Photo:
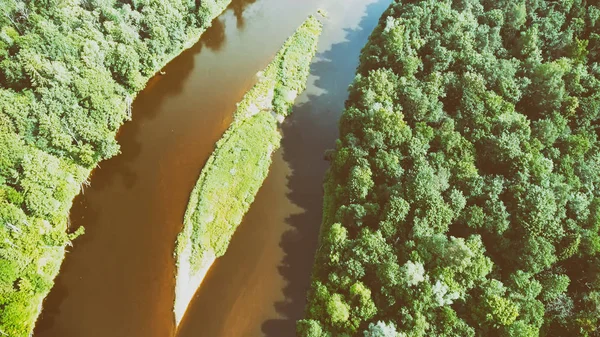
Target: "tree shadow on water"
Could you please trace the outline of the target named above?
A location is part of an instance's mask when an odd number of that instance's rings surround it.
[[[304,317],[304,310],[317,243],[322,214],[322,181],[329,165],[322,157],[326,150],[334,147],[338,132],[337,125],[347,97],[347,89],[354,78],[360,52],[378,21],[381,14],[389,4],[389,0],[380,0],[368,6],[357,28],[345,30],[345,41],[332,45],[330,49],[317,55],[317,61],[311,65],[311,74],[318,77],[313,86],[323,94],[307,94],[308,101],[296,106],[289,120],[282,126],[283,132],[282,147],[285,161],[289,164],[292,172],[288,178],[289,200],[303,209],[302,213],[290,215],[286,220],[287,224],[293,228],[282,234],[280,245],[284,252],[284,257],[277,269],[286,282],[283,292],[285,299],[274,303],[275,311],[284,318],[266,320],[262,325],[262,332],[269,337],[280,337],[295,336],[295,322]],[[314,89],[309,85],[308,90]]]
[[[220,51],[226,40],[226,21],[224,15],[221,15],[213,20],[210,27],[205,31],[199,44],[208,48],[214,52]],[[243,30],[245,26],[244,12],[248,6],[256,2],[258,0],[234,0],[229,5],[225,11],[231,11],[236,20],[236,28],[239,30]]]
[[[243,15],[244,12],[249,5],[253,4],[258,0],[235,0],[237,1],[232,1],[228,8],[229,8],[234,11],[233,12],[237,22],[237,28],[239,29],[243,29],[245,25],[245,19]]]

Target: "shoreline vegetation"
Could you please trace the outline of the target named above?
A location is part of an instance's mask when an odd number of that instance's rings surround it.
[[[175,57],[198,41],[201,35],[228,6],[230,0],[210,0],[199,2],[176,0],[167,2],[149,0],[145,1],[65,2],[50,6],[34,1],[5,1],[0,4],[0,132],[0,336],[29,337],[42,308],[43,300],[50,291],[65,254],[65,249],[83,230],[83,226],[70,234],[68,216],[74,198],[87,185],[92,170],[98,163],[120,153],[115,137],[120,126],[131,117],[131,105],[137,93],[143,89],[150,78]]]
[[[322,29],[322,23],[314,16],[310,16],[284,44],[273,60],[264,71],[259,73],[257,84],[247,92],[237,108],[231,125],[216,145],[213,153],[202,170],[197,183],[191,194],[185,215],[183,229],[177,239],[175,255],[177,262],[177,270],[174,313],[177,326],[184,315],[188,305],[209,268],[216,258],[224,254],[231,238],[254,199],[269,171],[272,153],[280,147],[281,136],[278,126],[291,111],[295,99],[305,88],[310,69],[310,63],[316,53],[318,40]]]
[[[323,218],[305,317],[296,324],[299,337],[363,336],[368,337],[468,336],[535,337],[600,336],[600,141],[600,9],[597,2],[578,0],[560,2],[501,0],[395,0],[384,13],[361,54],[360,63],[339,123],[340,137],[327,156],[331,163],[324,184]]]

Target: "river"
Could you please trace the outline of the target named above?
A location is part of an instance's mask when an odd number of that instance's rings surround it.
[[[122,127],[117,137],[123,153],[102,163],[92,174],[90,186],[75,199],[71,214],[71,227],[85,226],[86,232],[68,251],[55,285],[46,301],[35,331],[34,337],[146,337],[295,336],[295,320],[302,318],[321,218],[322,182],[328,163],[323,160],[323,151],[334,146],[337,135],[337,124],[358,60],[359,52],[390,0],[234,0],[195,46],[185,51],[164,68],[165,75],[153,77],[133,104],[133,120]],[[282,147],[275,155],[269,175],[234,237],[226,254],[215,262],[195,296],[178,330],[174,326],[173,311],[175,266],[172,254],[190,192],[215,143],[229,125],[235,105],[256,81],[256,73],[267,65],[282,44],[310,13],[315,13],[320,7],[329,13],[305,93],[299,96],[293,113],[282,127]]]

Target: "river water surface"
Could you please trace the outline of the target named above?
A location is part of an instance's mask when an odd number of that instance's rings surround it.
[[[118,137],[122,153],[100,165],[93,173],[90,186],[75,200],[71,214],[72,227],[85,226],[86,232],[68,251],[55,285],[46,301],[33,337],[187,337],[256,336],[283,337],[295,335],[295,320],[302,318],[321,217],[323,179],[327,164],[323,159],[323,151],[333,147],[337,134],[337,122],[358,62],[359,52],[390,0],[234,0],[226,12],[218,18],[195,46],[184,52],[163,69],[167,74],[152,79],[133,104],[133,120],[121,128]],[[299,96],[293,113],[282,127],[282,148],[276,153],[268,178],[232,240],[227,253],[215,262],[195,296],[178,330],[174,326],[173,311],[175,272],[173,250],[190,192],[215,143],[229,125],[235,105],[256,81],[256,73],[267,65],[282,44],[309,14],[315,13],[320,7],[329,13],[305,93]]]

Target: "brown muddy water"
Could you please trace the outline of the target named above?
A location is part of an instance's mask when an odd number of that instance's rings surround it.
[[[184,52],[163,69],[167,75],[154,77],[133,104],[133,120],[122,127],[118,136],[122,154],[102,163],[93,173],[90,186],[75,200],[71,215],[72,227],[85,226],[87,232],[70,247],[54,288],[46,300],[33,337],[186,337],[257,336],[282,337],[295,335],[295,320],[302,319],[321,217],[323,176],[328,165],[323,159],[323,151],[333,147],[337,134],[337,122],[358,62],[359,52],[390,0],[234,0],[226,12],[218,18],[195,46]],[[224,256],[216,260],[195,296],[177,332],[173,315],[175,263],[173,253],[176,235],[180,230],[189,194],[215,143],[229,125],[235,105],[255,82],[257,72],[266,66],[282,44],[309,14],[315,13],[319,7],[329,12],[314,63],[306,92],[298,98],[293,114],[282,126],[282,147],[275,155],[269,175]]]

